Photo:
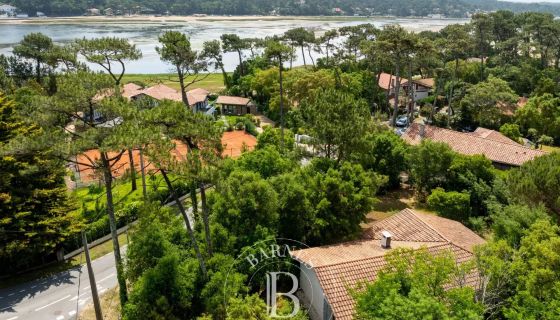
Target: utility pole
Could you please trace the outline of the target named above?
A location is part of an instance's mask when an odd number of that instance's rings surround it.
[[[98,295],[96,282],[91,263],[87,241],[86,234],[83,230],[82,233],[82,239],[86,261],[92,294],[92,297],[96,316],[96,320],[103,320],[101,308]]]

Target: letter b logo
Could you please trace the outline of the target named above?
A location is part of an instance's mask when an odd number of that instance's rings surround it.
[[[299,312],[300,308],[300,303],[298,298],[294,294],[297,290],[299,285],[297,277],[291,273],[285,272],[270,272],[266,274],[267,288],[267,295],[268,315],[272,318],[290,318],[295,316]],[[277,315],[277,297],[283,296],[289,298],[293,303],[293,308],[291,313],[287,315]],[[277,288],[278,276],[278,275],[282,274],[290,277],[292,281],[292,289],[288,292],[284,293],[280,292],[277,292]]]

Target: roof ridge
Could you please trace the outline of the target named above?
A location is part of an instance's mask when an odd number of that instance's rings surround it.
[[[547,153],[541,150],[533,149],[520,144],[513,144],[500,141],[492,139],[484,138],[480,136],[454,130],[435,126],[427,125],[426,126],[433,128],[437,128],[437,129],[446,131],[460,134],[464,135],[468,135],[475,138],[480,139],[487,141],[491,141],[504,145],[513,146],[529,150],[546,154]],[[411,124],[414,125],[419,125],[421,124],[415,123]]]
[[[354,260],[339,262],[331,264],[326,264],[315,267],[311,266],[312,268],[317,270],[329,267],[328,268],[345,264],[361,262],[363,261],[377,259],[381,258],[385,259],[386,255],[378,255],[376,256],[356,259]],[[421,249],[425,247],[425,248],[429,250],[430,249],[437,248],[450,245],[453,245],[470,253],[472,253],[471,252],[449,241],[447,242],[442,242],[430,247],[426,246],[423,246],[419,248],[413,249],[415,248],[410,248],[410,250],[416,251]]]
[[[430,224],[423,219],[422,218],[422,217],[418,215],[418,213],[414,210],[407,208],[404,210],[408,210],[424,224],[433,231],[435,232],[441,237],[449,243],[453,243],[451,241],[437,230]]]

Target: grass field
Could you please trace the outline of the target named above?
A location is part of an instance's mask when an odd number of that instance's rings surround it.
[[[542,150],[548,152],[552,153],[553,152],[560,152],[560,147],[550,146],[542,145]]]
[[[123,83],[134,82],[140,82],[148,86],[159,84],[163,84],[171,87],[176,89],[180,89],[178,81],[176,82],[177,77],[173,74],[128,74],[123,77]],[[212,73],[207,76],[204,80],[195,83],[189,87],[189,89],[202,88],[207,90],[213,93],[220,93],[225,87],[223,83],[223,78],[222,74],[218,73]],[[188,81],[193,78],[190,77],[186,80]]]

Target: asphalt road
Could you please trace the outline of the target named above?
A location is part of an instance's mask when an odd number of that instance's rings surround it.
[[[0,290],[0,320],[57,320],[76,319],[80,312],[87,304],[92,303],[88,272],[85,264],[52,276]],[[99,295],[101,295],[106,291],[117,286],[116,272],[114,254],[111,252],[106,255],[97,259],[92,262]],[[194,227],[195,220],[193,219],[192,208],[187,208],[187,213],[190,223]],[[126,252],[126,246],[122,246],[120,251],[123,258]]]
[[[87,267],[83,265],[55,275],[5,289],[0,290],[0,320],[52,320],[75,319],[80,310],[92,301]],[[109,289],[117,286],[116,272],[113,252],[97,259],[92,262],[98,290],[100,295]],[[120,250],[124,254],[124,247]]]

